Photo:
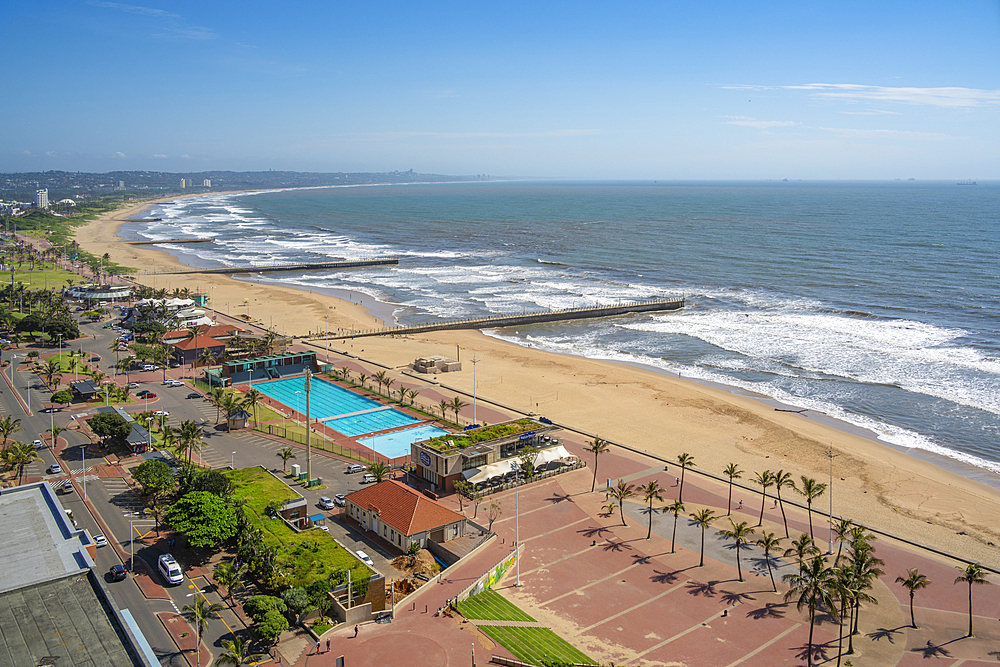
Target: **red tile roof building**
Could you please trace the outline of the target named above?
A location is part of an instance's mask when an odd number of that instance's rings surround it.
[[[395,480],[385,480],[357,491],[346,496],[346,513],[364,529],[372,531],[404,552],[412,542],[417,542],[424,549],[428,540],[440,543],[465,535],[465,516],[454,511]]]

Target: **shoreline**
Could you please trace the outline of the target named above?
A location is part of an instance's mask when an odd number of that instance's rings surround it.
[[[671,458],[683,451],[694,454],[698,468],[719,474],[731,460],[746,470],[742,482],[750,482],[755,471],[781,468],[825,482],[831,465],[826,450],[836,451],[834,512],[887,531],[997,565],[999,558],[986,542],[1000,540],[1000,493],[995,487],[876,439],[874,433],[825,415],[774,411],[776,400],[736,388],[674,376],[645,365],[585,358],[527,348],[475,331],[455,331],[421,335],[405,339],[373,338],[331,342],[331,352],[346,352],[393,369],[407,365],[419,356],[479,357],[477,385],[478,395],[526,412],[532,411],[573,427]],[[218,310],[238,317],[244,305],[253,320],[263,323],[276,315],[283,330],[301,334],[353,327],[369,328],[397,308],[359,292],[335,289],[321,291],[244,278],[199,274],[165,276],[150,274],[178,287],[208,284]],[[116,234],[127,221],[158,202],[154,199],[101,217],[76,232],[82,246],[111,253],[119,264],[169,268],[185,266],[167,250],[123,245]],[[441,383],[472,395],[472,373],[467,369],[440,377]],[[921,454],[952,460],[919,449]]]

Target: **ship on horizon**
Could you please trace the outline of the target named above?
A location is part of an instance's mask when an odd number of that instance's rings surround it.
[[[977,185],[977,181],[969,179],[971,180],[962,181],[958,181],[957,185]]]

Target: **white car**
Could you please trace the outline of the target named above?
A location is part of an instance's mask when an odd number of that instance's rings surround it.
[[[99,548],[102,547],[107,546],[108,542],[104,535],[97,535],[93,537],[95,545]]]
[[[165,580],[172,585],[177,585],[183,583],[184,578],[183,573],[179,565],[171,554],[167,553],[160,556],[157,561],[158,569]]]
[[[166,383],[172,387],[181,387],[185,386],[185,383],[181,381],[177,380],[170,380]]]
[[[319,506],[324,509],[331,510],[335,507],[333,500],[329,497],[324,496],[319,498]]]
[[[370,567],[374,569],[374,564],[371,558],[362,550],[357,550],[356,554],[359,560],[360,560]]]
[[[168,416],[171,414],[167,411],[163,410],[159,410],[154,412],[155,417],[156,416]]]
[[[41,449],[46,448],[46,446],[41,440],[37,439],[32,441],[32,446],[36,449]]]

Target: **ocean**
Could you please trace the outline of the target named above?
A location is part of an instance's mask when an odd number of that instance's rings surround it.
[[[867,431],[885,443],[1000,487],[1000,186],[997,182],[962,187],[953,182],[647,182],[503,182],[303,189],[198,197],[153,206],[147,214],[163,221],[129,223],[122,231],[128,240],[215,237],[215,243],[160,246],[191,266],[254,265],[335,259],[399,257],[399,265],[357,270],[258,274],[254,279],[318,290],[341,289],[361,292],[391,305],[398,324],[613,303],[655,297],[686,297],[684,311],[539,325],[487,332],[496,338],[555,352],[650,366],[685,377],[720,384],[828,416]]]

